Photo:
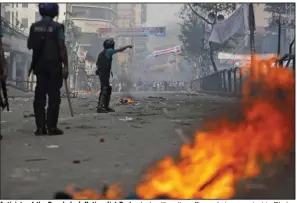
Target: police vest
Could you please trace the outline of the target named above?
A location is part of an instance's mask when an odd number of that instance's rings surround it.
[[[59,29],[63,29],[63,25],[54,21],[45,20],[41,20],[33,24],[32,25],[30,29],[30,34],[32,39],[33,51],[33,55],[39,55],[38,60],[41,62],[37,64],[43,63],[52,64],[61,64],[62,62],[59,46],[58,31]]]
[[[105,56],[106,50],[102,51],[98,56],[98,58],[96,63],[98,70],[98,72],[105,73],[110,73],[111,69],[112,61],[112,59],[109,59]]]

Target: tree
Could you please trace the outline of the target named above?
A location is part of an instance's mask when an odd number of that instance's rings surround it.
[[[181,9],[180,14],[180,18],[184,20],[184,23],[187,23],[187,18],[188,20],[189,16],[194,15],[199,18],[203,29],[203,25],[204,23],[213,25],[217,21],[215,20],[214,22],[210,22],[205,16],[211,13],[217,16],[220,14],[222,15],[227,14],[231,14],[236,8],[236,4],[232,3],[215,4],[213,3],[196,3],[192,4],[187,4]],[[215,72],[218,71],[214,58],[214,53],[215,55],[218,51],[231,49],[230,48],[230,42],[231,41],[227,42],[223,44],[218,44],[210,43],[209,54],[212,65]],[[201,36],[204,36],[204,28],[202,32]],[[195,39],[200,42],[203,40]],[[197,12],[197,8],[199,8],[199,13]],[[196,37],[197,39],[197,34]]]
[[[196,66],[197,67],[198,67],[199,59],[204,55],[205,55],[206,51],[204,48],[204,30],[203,26],[202,21],[197,18],[196,16],[191,13],[187,13],[187,17],[184,18],[184,22],[180,24],[181,30],[181,34],[178,36],[183,45],[183,53],[181,54],[185,59],[189,61],[193,61]],[[208,67],[203,64],[200,63],[199,66],[202,72],[203,72],[207,71]],[[194,68],[193,71],[195,71]]]

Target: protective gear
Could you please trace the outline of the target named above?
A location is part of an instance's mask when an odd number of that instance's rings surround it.
[[[109,86],[105,86],[102,88],[101,89],[102,91],[100,93],[98,106],[97,111],[98,113],[102,113],[113,112],[114,110],[110,108],[109,107],[110,100],[111,96],[112,88],[109,84]]]
[[[115,43],[113,39],[111,38],[112,39],[108,39],[104,41],[103,45],[104,49],[109,49],[110,48],[114,49],[115,45]]]
[[[59,5],[56,3],[41,3],[37,6],[39,7],[39,11],[40,15],[44,17],[44,16],[48,16],[54,18],[59,15]]]
[[[55,74],[62,74],[62,61],[60,51],[58,35],[58,30],[63,29],[63,25],[52,20],[42,20],[35,23],[33,23],[30,29],[30,36],[28,40],[28,48],[30,44],[30,46],[33,50],[33,55],[32,64],[34,60],[33,74],[38,74],[42,73],[46,71]],[[45,63],[48,66],[44,66]],[[48,68],[47,70],[44,68]]]

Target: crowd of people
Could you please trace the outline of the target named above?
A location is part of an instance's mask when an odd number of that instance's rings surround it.
[[[185,91],[187,90],[189,85],[187,82],[183,81],[154,81],[146,82],[140,81],[129,85],[124,83],[118,82],[116,82],[112,83],[113,89],[113,91],[117,92],[134,91]]]

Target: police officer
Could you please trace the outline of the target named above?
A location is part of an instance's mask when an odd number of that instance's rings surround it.
[[[39,12],[43,19],[32,24],[30,28],[30,32],[27,45],[29,49],[33,49],[33,54],[31,67],[37,79],[35,94],[33,105],[37,129],[35,133],[36,136],[49,135],[59,135],[63,134],[63,131],[57,128],[60,104],[61,101],[60,90],[63,84],[63,78],[67,80],[68,74],[68,58],[65,43],[64,26],[61,24],[52,20],[58,15],[59,7],[57,3],[39,3]],[[48,96],[48,102],[47,115],[45,110],[46,102],[46,96]]]
[[[3,46],[2,41],[2,34],[1,23],[0,25],[0,81],[6,81],[7,77],[7,64],[5,59]],[[1,130],[0,128],[0,140],[2,139]],[[0,119],[1,117],[1,108],[0,110]]]
[[[97,66],[97,70],[96,72],[98,76],[99,74],[101,90],[100,92],[97,110],[98,113],[103,113],[114,112],[114,110],[109,107],[110,100],[111,96],[112,88],[109,81],[111,72],[112,60],[112,56],[117,53],[125,50],[128,48],[132,48],[131,44],[118,49],[114,49],[115,43],[113,39],[106,39],[103,44],[104,50],[99,54],[98,59],[96,64]]]

